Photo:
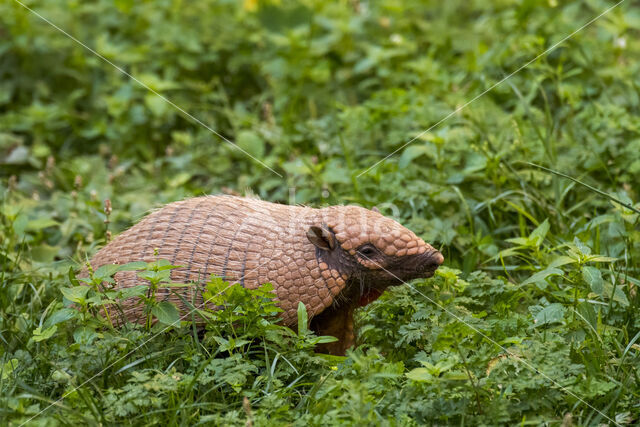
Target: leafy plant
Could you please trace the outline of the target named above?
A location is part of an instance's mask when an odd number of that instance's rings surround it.
[[[603,1],[453,1],[308,2],[241,1],[158,2],[49,0],[26,5],[140,81],[128,77],[15,2],[0,3],[0,293],[0,419],[7,423],[295,425],[554,424],[562,425],[633,424],[640,418],[639,395],[640,320],[639,135],[640,20],[631,2],[622,3],[576,32],[615,3]],[[179,293],[169,276],[174,267],[166,260],[92,270],[85,263],[97,249],[154,208],[189,196],[220,192],[254,194],[268,200],[317,206],[351,203],[378,207],[442,250],[446,260],[433,279],[390,289],[381,299],[358,312],[359,346],[342,359],[314,353],[314,345],[331,339],[310,333],[302,305],[297,332],[281,326],[269,284],[253,291],[213,278],[205,285],[205,307],[183,299],[188,315],[157,298],[160,291]],[[137,288],[112,289],[114,273],[134,269],[148,283]],[[140,322],[120,324],[122,304],[136,301]],[[148,87],[190,114],[191,118],[149,91]],[[278,173],[282,178],[238,150],[238,146]],[[535,57],[528,66],[497,84]],[[538,55],[573,34],[543,56]]]

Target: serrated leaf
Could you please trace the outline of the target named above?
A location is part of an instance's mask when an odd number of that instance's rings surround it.
[[[152,309],[152,314],[157,318],[159,322],[166,325],[179,326],[180,317],[179,312],[175,305],[168,301],[163,301],[156,305]]]
[[[149,288],[149,285],[138,285],[130,288],[122,288],[118,290],[117,298],[122,299],[126,299],[134,297],[143,297]]]
[[[603,296],[604,288],[604,281],[601,274],[600,270],[594,267],[588,266],[584,266],[582,269],[582,275],[585,281],[590,287],[593,292],[600,296]]]
[[[101,281],[105,281],[119,271],[121,265],[115,264],[106,264],[99,267],[94,273],[94,277],[101,280]]]
[[[536,327],[552,323],[562,323],[564,319],[565,308],[562,304],[554,303],[547,306],[537,313],[534,319],[535,328]]]
[[[61,288],[60,290],[63,295],[66,299],[75,303],[81,304],[85,302],[85,298],[88,291],[89,291],[89,286],[77,286],[70,288]]]
[[[138,273],[138,277],[149,281],[156,284],[161,282],[170,280],[171,273],[171,269],[163,269],[165,270],[153,271],[142,271]]]
[[[583,256],[589,256],[591,253],[591,249],[582,242],[578,237],[574,237],[574,239],[573,243],[575,246]]]
[[[88,327],[83,326],[78,328],[73,332],[74,342],[82,344],[90,344],[95,339],[102,336],[94,330]]]
[[[611,298],[618,303],[624,307],[628,307],[630,303],[626,295],[620,285],[616,286],[614,291],[613,284],[609,282],[605,282],[604,289],[604,293],[607,298]]]
[[[123,264],[118,267],[118,271],[132,271],[144,269],[147,267],[147,263],[143,261],[133,261],[135,262],[131,262],[124,264]]]

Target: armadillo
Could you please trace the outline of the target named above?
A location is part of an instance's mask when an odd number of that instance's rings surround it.
[[[252,289],[268,282],[273,284],[283,323],[289,326],[296,326],[298,302],[304,302],[311,321],[310,326],[319,334],[336,336],[339,341],[325,345],[324,351],[334,354],[343,354],[355,341],[353,322],[353,309],[371,303],[388,287],[413,279],[430,277],[443,261],[442,254],[396,221],[372,210],[356,206],[331,206],[323,208],[284,205],[255,199],[224,195],[199,197],[171,203],[150,214],[102,248],[89,262],[94,269],[106,264],[122,264],[135,261],[150,262],[158,258],[168,259],[172,264],[181,266],[171,271],[172,282],[201,284],[181,292],[193,292],[193,288],[203,289],[211,274]],[[131,271],[122,271],[115,275],[116,287],[129,287],[147,283]],[[133,322],[140,321],[142,308],[132,300],[123,301],[124,315]],[[160,289],[158,297],[173,302],[183,314],[188,312],[182,299],[175,294],[177,287],[172,291]],[[204,301],[200,292],[183,296],[197,306]]]

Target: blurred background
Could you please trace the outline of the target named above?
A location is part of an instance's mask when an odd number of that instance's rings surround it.
[[[96,361],[90,347],[61,356],[30,341],[51,307],[61,307],[60,288],[68,285],[67,272],[152,209],[186,197],[219,193],[255,195],[271,201],[319,206],[356,203],[366,207],[377,206],[444,252],[446,264],[434,281],[421,283],[423,291],[502,344],[517,346],[531,362],[613,417],[631,421],[638,412],[639,267],[640,249],[640,10],[632,0],[623,2],[503,82],[493,86],[615,5],[611,0],[298,1],[168,0],[22,0],[26,5],[143,83],[133,80],[13,0],[0,0],[0,336],[7,348],[0,361],[19,360],[44,386],[15,385],[11,392],[59,396],[63,387],[50,385],[48,365],[21,361],[39,358]],[[542,422],[579,408],[584,424],[605,418],[514,362],[492,372],[506,356],[428,301],[400,289],[360,316],[361,336],[388,359],[348,359],[352,370],[336,371],[346,383],[332,383],[319,416],[357,396],[372,404],[370,412],[353,414],[347,406],[339,410],[351,422],[375,422],[379,416],[422,422],[518,423],[525,418]],[[455,389],[440,373],[454,366],[477,379]],[[240,413],[243,400],[251,381],[220,394]],[[252,159],[142,85],[166,98],[261,162]],[[268,420],[273,409],[297,406],[294,396],[262,406]],[[362,376],[394,372],[402,379],[365,383]],[[11,408],[18,413],[34,401],[14,398]],[[58,333],[54,338],[63,343],[81,339]],[[572,176],[578,183],[527,162]],[[422,369],[430,363],[432,376],[406,369]],[[124,388],[128,373],[115,377]],[[497,417],[482,418],[483,407]],[[398,153],[370,168],[398,148]]]
[[[53,219],[64,224],[75,209],[76,221],[58,231],[66,241],[54,240],[64,257],[102,238],[102,202],[111,198],[113,230],[118,231],[156,206],[188,196],[223,192],[252,193],[269,200],[289,202],[289,188],[295,188],[295,202],[315,205],[357,202],[368,207],[388,203],[398,207],[400,219],[426,239],[442,245],[450,261],[471,271],[483,257],[496,255],[500,240],[520,232],[527,215],[540,220],[549,215],[563,232],[610,205],[573,184],[518,163],[521,159],[536,162],[636,200],[640,173],[638,105],[639,11],[623,4],[365,174],[357,175],[614,4],[606,1],[528,1],[369,2],[147,1],[29,2],[30,7],[278,172],[283,179],[230,145],[15,2],[6,0],[0,6],[0,156],[2,185],[32,200]]]

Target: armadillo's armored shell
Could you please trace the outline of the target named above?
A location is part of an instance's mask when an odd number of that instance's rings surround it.
[[[212,273],[231,282],[237,282],[248,288],[257,288],[261,283],[271,282],[274,286],[280,306],[284,311],[282,318],[287,325],[296,324],[297,303],[302,300],[311,316],[323,311],[344,288],[346,278],[340,272],[317,260],[315,246],[305,237],[308,227],[322,221],[318,210],[306,207],[281,205],[254,199],[225,196],[206,196],[172,203],[149,215],[136,225],[124,232],[95,255],[91,261],[93,269],[105,264],[123,264],[135,261],[151,262],[156,259],[153,250],[158,249],[158,257],[184,267],[172,271],[172,281],[205,283]],[[128,288],[145,282],[134,272],[118,272],[115,277],[118,287]],[[183,293],[183,297],[198,307],[203,301],[200,287],[172,288]],[[141,305],[134,306],[136,301],[129,300],[124,303],[125,314],[130,321],[141,321]],[[164,289],[165,294],[158,295],[160,299],[166,298],[178,306],[183,314],[188,313],[182,299]]]

